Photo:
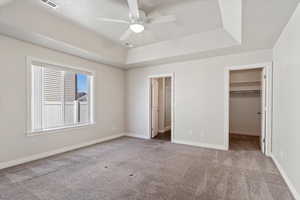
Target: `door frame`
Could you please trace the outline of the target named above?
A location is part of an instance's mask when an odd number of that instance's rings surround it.
[[[272,151],[272,103],[273,71],[273,67],[272,62],[267,62],[269,63],[262,63],[246,65],[234,66],[226,67],[225,70],[224,86],[225,86],[224,94],[225,106],[224,127],[225,125],[225,140],[224,138],[225,144],[224,143],[225,149],[229,150],[229,112],[230,90],[230,73],[231,71],[240,70],[261,69],[266,72],[265,73],[266,77],[265,92],[265,100],[266,104],[265,111],[265,122],[266,122],[264,127],[265,145],[265,155],[270,156]]]
[[[161,107],[163,107],[160,103],[159,99],[161,98],[160,95],[160,89],[164,89],[162,88],[160,88],[160,82],[158,78],[152,78],[151,81],[151,140],[159,134],[160,120],[159,121],[161,113],[159,112]],[[155,109],[154,107],[154,101],[156,101]],[[155,122],[153,121],[154,119],[155,121]],[[155,98],[154,96],[155,94]],[[154,115],[156,116],[153,116]]]
[[[175,111],[174,100],[175,100],[174,96],[175,90],[174,83],[175,85],[175,74],[173,73],[170,73],[166,74],[159,74],[148,76],[148,109],[147,107],[148,111],[148,139],[152,139],[152,85],[151,83],[153,78],[163,78],[170,77],[171,79],[171,141],[173,144],[174,139],[175,127],[175,122],[174,124],[175,118],[174,119],[175,115],[174,116]]]

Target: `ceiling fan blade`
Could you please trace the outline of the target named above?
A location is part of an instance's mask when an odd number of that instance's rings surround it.
[[[176,20],[176,16],[174,15],[169,15],[167,16],[150,17],[149,19],[149,23],[152,24],[157,24],[168,23],[175,22]]]
[[[124,41],[128,40],[132,33],[133,33],[129,27],[123,34],[120,38],[120,41]]]
[[[131,15],[134,19],[138,19],[140,18],[139,9],[138,0],[127,0],[129,8]]]
[[[115,19],[107,18],[100,17],[96,19],[99,21],[110,22],[114,23],[118,23],[129,24],[129,22],[125,20],[117,19]]]

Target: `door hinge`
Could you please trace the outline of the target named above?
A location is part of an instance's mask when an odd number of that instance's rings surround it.
[[[265,143],[265,137],[263,140],[263,143]]]
[[[266,75],[264,75],[264,79],[266,79]]]

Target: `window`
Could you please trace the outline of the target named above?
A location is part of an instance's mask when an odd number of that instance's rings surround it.
[[[92,83],[93,77],[92,73],[54,65],[33,61],[31,64],[31,132],[38,132],[69,127],[73,127],[85,125],[93,123],[92,96]]]

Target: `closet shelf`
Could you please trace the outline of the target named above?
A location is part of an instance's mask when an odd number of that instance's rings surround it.
[[[230,85],[233,86],[259,86],[261,85],[261,81],[233,81],[235,82],[231,82]]]
[[[250,96],[260,96],[261,94],[261,90],[235,90],[237,91],[231,90],[230,93],[230,95],[235,95]]]

